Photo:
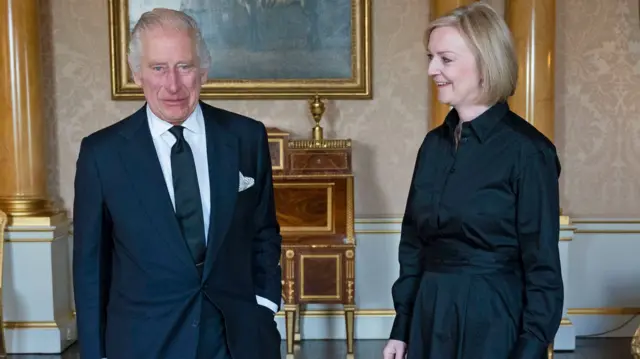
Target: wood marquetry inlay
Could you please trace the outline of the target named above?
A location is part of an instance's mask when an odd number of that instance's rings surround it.
[[[321,183],[274,183],[274,193],[276,205],[277,218],[283,232],[331,232],[333,229],[333,182]]]
[[[341,269],[342,255],[338,253],[334,254],[300,254],[300,295],[301,299],[310,300],[328,300],[332,301],[341,299]]]

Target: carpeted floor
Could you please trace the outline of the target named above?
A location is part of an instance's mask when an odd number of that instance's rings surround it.
[[[554,359],[632,359],[630,352],[630,338],[600,338],[596,339],[577,339],[577,351],[569,353],[563,353],[557,352]],[[296,348],[295,359],[340,359],[346,357],[346,347],[343,341],[333,341],[312,340],[304,342]],[[381,352],[385,342],[381,340],[360,340],[356,341],[355,354],[355,359],[382,359]],[[74,345],[61,355],[9,355],[8,359],[80,359],[76,345]],[[285,347],[283,342],[283,359],[287,357],[284,353]]]

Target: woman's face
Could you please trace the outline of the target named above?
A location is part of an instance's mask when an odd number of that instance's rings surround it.
[[[428,44],[428,54],[429,60],[428,73],[436,83],[438,90],[438,101],[455,107],[476,105],[481,95],[481,81],[475,57],[471,50],[457,29],[450,27],[438,27],[431,32]]]

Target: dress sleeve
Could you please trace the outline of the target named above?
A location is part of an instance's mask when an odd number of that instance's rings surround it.
[[[524,309],[522,330],[509,359],[538,359],[544,356],[548,346],[553,341],[560,324],[563,309],[564,291],[559,254],[559,183],[560,165],[554,148],[547,148],[527,157],[525,162],[520,165],[522,169],[517,179],[517,230],[525,281]]]
[[[422,242],[419,235],[413,211],[416,192],[416,179],[418,176],[424,143],[417,156],[408,196],[405,212],[403,217],[399,247],[398,258],[400,266],[400,272],[399,277],[394,284],[392,288],[392,294],[396,316],[391,330],[390,339],[400,340],[406,343],[408,342],[413,309],[423,270],[423,260],[424,250]]]

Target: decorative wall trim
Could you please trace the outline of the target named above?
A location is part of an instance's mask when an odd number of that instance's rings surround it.
[[[602,308],[572,308],[568,309],[568,315],[640,315],[640,307],[631,307],[609,308],[604,307]],[[309,310],[304,310],[300,313],[302,317],[322,317],[343,316],[345,311],[338,309],[311,309]],[[361,309],[355,311],[355,316],[380,317],[395,317],[395,309]],[[280,312],[276,315],[279,317],[284,317],[284,312]]]
[[[627,304],[634,303],[632,299],[640,289],[629,288],[630,283],[628,277],[633,271],[634,264],[640,272],[640,264],[635,264],[626,257],[612,257],[614,252],[634,252],[638,247],[634,247],[640,237],[640,219],[633,218],[607,219],[586,218],[577,220],[565,216],[561,220],[561,250],[567,257],[566,303],[568,308],[562,326],[573,335],[586,335],[605,332],[605,336],[622,336],[629,335],[629,328],[635,328],[638,324],[633,320],[621,329],[616,329],[640,313],[640,307]],[[376,264],[376,268],[371,268],[369,264],[358,264],[366,271],[356,271],[357,285],[361,292],[365,289],[367,296],[359,298],[358,305],[357,318],[370,324],[377,323],[382,339],[386,335],[384,327],[392,322],[394,315],[388,287],[397,276],[396,252],[400,234],[402,218],[398,217],[364,218],[356,218],[356,239],[359,246],[358,258],[370,258],[371,262]],[[308,310],[302,317],[324,318],[329,321],[341,319],[341,310]],[[602,276],[593,275],[593,272],[602,273],[614,265],[616,269],[616,275]],[[383,278],[382,285],[386,290],[378,289],[374,290],[367,288],[374,283],[380,282],[379,278]],[[584,261],[584,257],[592,258],[587,267]],[[370,296],[384,297],[384,300],[373,300]],[[367,335],[373,335],[372,330],[366,328]],[[386,304],[386,307],[374,306],[374,302],[378,304]],[[615,243],[616,247],[612,248],[610,243]],[[379,254],[385,250],[388,254]]]
[[[556,342],[566,350],[571,350],[571,337],[598,334],[605,336],[629,336],[640,323],[640,309],[636,300],[640,297],[640,289],[635,285],[640,266],[635,254],[640,250],[640,219],[623,218],[619,219],[573,219],[563,218],[560,235],[563,258],[568,258],[568,265],[565,296],[567,307]],[[387,339],[395,314],[391,297],[390,288],[398,273],[397,250],[402,220],[400,216],[379,218],[356,218],[355,226],[357,248],[356,277],[356,289],[357,303],[355,336],[359,339]],[[318,305],[309,305],[302,313],[302,337],[309,339],[344,339],[344,313],[341,307]],[[282,313],[277,313],[276,321],[284,337],[284,318]],[[24,324],[6,324],[17,327]],[[583,258],[590,258],[588,265]]]
[[[622,218],[618,219],[614,218],[570,218],[570,225],[565,225],[564,229],[572,230],[576,233],[591,233],[596,234],[600,233],[617,234],[636,234],[640,233],[640,218]],[[402,217],[396,217],[364,218],[358,218],[355,220],[356,228],[356,233],[367,234],[395,234],[400,233]],[[561,237],[561,240],[568,240],[568,237]],[[379,228],[384,225],[384,229]]]
[[[640,315],[640,307],[632,307],[608,308],[605,307],[601,308],[568,308],[568,315]]]

